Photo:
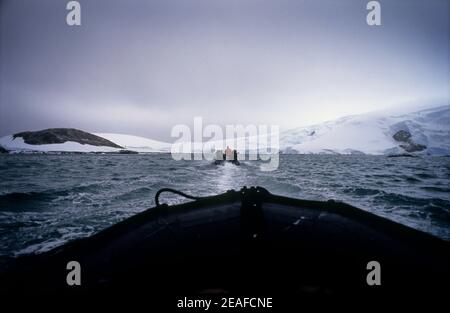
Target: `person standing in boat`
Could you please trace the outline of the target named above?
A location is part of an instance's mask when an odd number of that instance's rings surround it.
[[[233,160],[234,158],[234,154],[232,149],[228,146],[227,147],[225,151],[226,160]]]

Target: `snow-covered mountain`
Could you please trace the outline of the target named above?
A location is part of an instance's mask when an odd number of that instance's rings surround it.
[[[386,155],[408,153],[430,155],[450,155],[450,105],[446,105],[407,113],[392,113],[380,112],[343,117],[339,119],[305,127],[301,127],[285,131],[280,134],[280,150],[284,153],[327,154],[363,154]],[[50,129],[34,132],[25,132],[0,138],[0,147],[13,152],[39,151],[44,152],[120,152],[126,150],[143,153],[152,152],[171,152],[171,144],[142,137],[121,134],[103,133],[90,134],[79,130],[61,128],[63,129]],[[259,149],[263,148],[268,144],[267,138],[257,137]],[[227,143],[217,142],[217,146],[225,146]],[[247,147],[249,138],[243,138]],[[271,148],[271,153],[279,149]]]
[[[298,153],[357,154],[399,154],[406,153],[440,155],[450,155],[450,105],[425,109],[410,113],[399,114],[385,113],[381,112],[344,117],[336,120],[305,127],[300,127],[282,132],[280,136],[280,149],[286,153]]]

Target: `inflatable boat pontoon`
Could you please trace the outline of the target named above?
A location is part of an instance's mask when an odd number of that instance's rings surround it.
[[[397,298],[401,295],[441,297],[446,293],[449,276],[449,243],[433,236],[386,219],[343,203],[300,200],[271,194],[265,188],[244,188],[239,191],[230,191],[216,196],[197,198],[169,189],[160,190],[156,197],[156,206],[85,239],[76,240],[43,254],[19,258],[11,268],[0,277],[0,292],[4,295],[72,295],[99,295],[142,296],[149,301],[165,296],[218,294],[235,295],[278,295],[299,304],[298,299],[335,296],[342,298],[391,296]],[[76,260],[81,266],[82,286],[67,286],[67,263]],[[158,202],[161,193],[170,191],[183,195],[194,201],[171,206]],[[381,267],[381,286],[367,285],[367,263],[377,261]]]

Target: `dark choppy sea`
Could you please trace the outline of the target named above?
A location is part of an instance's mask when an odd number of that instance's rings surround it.
[[[163,187],[172,187],[194,195],[211,195],[246,186],[263,186],[273,193],[299,198],[325,200],[330,199],[340,200],[377,214],[446,239],[450,241],[450,157],[390,158],[379,156],[286,155],[281,155],[279,170],[272,172],[262,172],[257,161],[245,162],[239,167],[232,165],[216,166],[207,161],[174,161],[168,153],[147,155],[0,155],[0,256],[10,256],[28,253],[39,253],[76,238],[88,236],[154,205],[153,198],[157,190]],[[178,198],[170,198],[164,200],[171,203],[185,201]]]

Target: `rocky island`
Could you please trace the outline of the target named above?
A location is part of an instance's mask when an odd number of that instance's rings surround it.
[[[77,129],[69,128],[52,128],[38,131],[31,131],[21,132],[13,135],[14,140],[15,139],[21,136],[26,144],[33,145],[56,144],[60,144],[68,142],[76,142],[83,145],[102,146],[106,147],[110,147],[122,149],[122,147],[106,139],[87,132],[82,131]]]
[[[37,131],[25,131],[5,136],[0,138],[0,153],[49,153],[53,154],[80,153],[91,153],[102,154],[106,153],[121,154],[154,153],[157,152],[164,152],[166,153],[170,151],[170,144],[141,137],[121,134],[107,133],[91,133],[77,129],[71,128],[51,128]]]

